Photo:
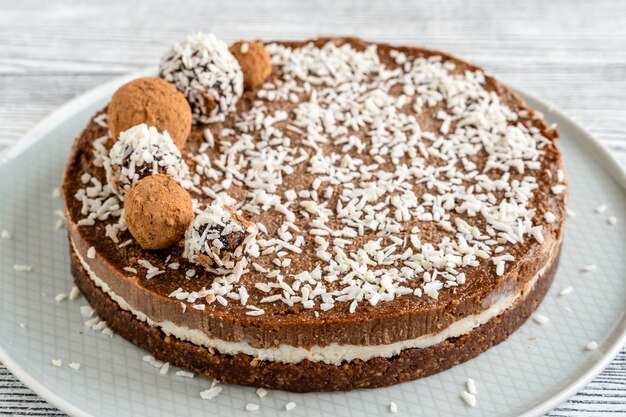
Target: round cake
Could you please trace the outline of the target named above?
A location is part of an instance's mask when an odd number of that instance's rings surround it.
[[[239,42],[230,49],[211,35],[197,34],[166,52],[158,73],[189,100],[194,124],[181,150],[162,127],[139,124],[112,138],[106,122],[114,108],[98,112],[75,142],[66,168],[63,187],[74,281],[103,321],[115,332],[164,361],[223,382],[300,392],[347,390],[390,385],[439,372],[474,357],[507,338],[534,312],[551,284],[558,264],[567,199],[566,181],[555,129],[546,127],[541,115],[529,109],[518,95],[475,66],[438,51],[366,42],[351,38],[320,39],[302,42]],[[151,175],[166,177],[147,183]]]

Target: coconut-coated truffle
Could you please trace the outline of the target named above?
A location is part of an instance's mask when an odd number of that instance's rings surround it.
[[[125,217],[129,231],[143,249],[152,250],[167,248],[182,240],[186,230],[194,218],[191,196],[171,176],[163,174],[158,174],[143,178],[135,184],[125,199],[124,206]]]
[[[115,141],[108,154],[102,157],[108,183],[114,193],[123,200],[134,184],[142,178],[149,175],[160,173],[166,173],[182,184],[186,189],[191,187],[189,169],[179,150],[176,146],[167,132],[160,133],[155,127],[144,124],[140,124],[120,133],[119,138]]]
[[[186,97],[191,106],[194,123],[208,123],[223,120],[228,113],[234,111],[237,103],[243,91],[243,74],[237,61],[228,49],[227,45],[212,34],[196,33],[173,45],[162,57],[159,68],[159,73],[162,78],[176,86]]]
[[[191,108],[184,95],[177,90],[175,86],[158,77],[146,77],[134,80],[120,87],[113,96],[108,108],[108,125],[113,138],[117,139],[120,133],[136,125],[144,123],[150,126],[154,126],[161,132],[167,131],[178,148],[183,149],[190,132],[192,121]]]
[[[242,70],[244,78],[244,88],[250,90],[254,90],[262,86],[272,72],[272,66],[270,57],[261,41],[239,41],[231,46],[230,50],[237,60]]]
[[[254,233],[255,225],[241,216],[237,215],[232,207],[218,203],[214,203],[196,216],[185,234],[185,249],[183,255],[192,262],[208,268],[215,268],[234,269],[236,262],[245,255],[246,244],[250,235]]]

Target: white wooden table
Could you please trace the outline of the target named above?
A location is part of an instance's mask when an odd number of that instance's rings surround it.
[[[0,0],[0,150],[14,143],[41,118],[71,98],[119,75],[156,64],[166,45],[195,30],[211,32],[228,41],[240,38],[301,39],[324,35],[354,35],[374,40],[442,49],[483,66],[502,80],[530,91],[553,103],[587,128],[609,149],[622,165],[626,167],[626,2],[606,0],[583,2],[532,0],[513,2],[496,1],[472,2],[435,0],[427,2],[392,0],[369,2],[364,0],[301,2],[266,0],[243,6],[241,1],[204,1],[191,4],[170,0],[136,4],[123,0],[109,0],[105,2],[31,0],[23,1]],[[548,415],[554,416],[626,415],[626,349],[610,365],[610,366],[582,391]],[[0,415],[46,416],[63,414],[38,397],[18,381],[0,363]]]

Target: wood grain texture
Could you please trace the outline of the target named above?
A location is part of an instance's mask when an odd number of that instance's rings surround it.
[[[244,38],[279,39],[299,39],[327,35],[354,35],[373,40],[430,47],[445,50],[482,66],[503,81],[532,92],[551,102],[594,134],[611,152],[626,168],[626,1],[598,0],[591,2],[528,0],[522,2],[441,0],[427,1],[382,0],[369,2],[355,0],[302,2],[275,0],[246,3],[239,1],[184,2],[161,0],[140,3],[117,0],[103,2],[30,0],[24,1],[0,0],[0,149],[14,143],[41,118],[73,97],[115,77],[156,63],[167,45],[192,31],[209,31],[228,41]],[[550,416],[590,416],[626,415],[626,349],[581,392],[551,412]],[[64,415],[24,387],[0,364],[0,415],[41,416]]]

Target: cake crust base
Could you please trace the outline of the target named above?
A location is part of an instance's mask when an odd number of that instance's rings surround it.
[[[325,363],[305,361],[295,364],[260,361],[246,354],[228,355],[212,353],[206,348],[168,336],[159,329],[139,320],[131,313],[122,309],[105,293],[93,283],[72,251],[71,268],[74,281],[101,319],[105,320],[110,328],[125,339],[149,352],[158,359],[222,382],[296,392],[346,391],[358,388],[373,388],[386,386],[427,376],[440,372],[473,358],[495,345],[503,341],[527,320],[541,302],[553,281],[559,261],[560,252],[529,293],[523,295],[511,308],[465,335],[445,341],[431,347],[406,349],[396,356],[389,358],[374,358],[367,361],[355,361],[337,366]]]

